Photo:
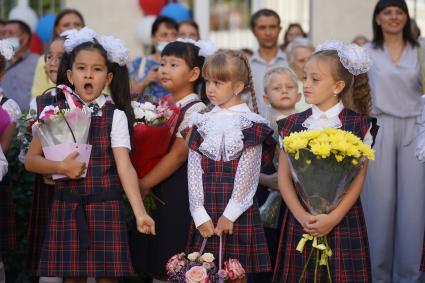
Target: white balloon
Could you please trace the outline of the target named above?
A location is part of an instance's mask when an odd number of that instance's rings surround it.
[[[151,45],[151,30],[154,20],[155,22],[156,16],[151,15],[147,15],[142,18],[138,23],[135,28],[135,33],[136,37],[139,41],[141,43],[146,46]]]
[[[17,6],[16,6],[10,11],[9,16],[9,20],[20,20],[28,24],[31,29],[32,33],[33,32],[35,31],[38,20],[37,13],[36,15],[35,11],[30,8],[27,0],[19,0]]]

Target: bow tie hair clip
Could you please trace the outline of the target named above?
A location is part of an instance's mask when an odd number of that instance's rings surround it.
[[[342,64],[351,74],[355,76],[368,72],[372,64],[372,61],[369,55],[365,49],[355,44],[350,44],[344,45],[341,41],[335,40],[330,40],[323,43],[317,46],[314,53],[317,53],[321,51],[336,51],[340,60]]]
[[[0,53],[6,60],[7,61],[11,60],[13,57],[15,52],[14,51],[13,45],[11,41],[7,39],[3,39],[5,40],[0,40]]]
[[[205,58],[214,54],[217,50],[217,49],[213,42],[208,40],[202,40],[194,41],[193,39],[187,38],[178,38],[176,41],[193,44],[199,48],[199,51],[198,56],[201,56]]]

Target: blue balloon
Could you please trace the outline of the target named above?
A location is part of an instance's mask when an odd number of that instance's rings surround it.
[[[168,4],[161,10],[160,15],[169,17],[173,19],[178,22],[186,20],[189,20],[191,17],[190,12],[186,7],[181,4],[177,3],[172,3]]]
[[[47,14],[39,19],[36,29],[37,34],[44,43],[48,43],[52,40],[52,36],[54,24],[55,18],[56,20],[56,15],[52,14]]]

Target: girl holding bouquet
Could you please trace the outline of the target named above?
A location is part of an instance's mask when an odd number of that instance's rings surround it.
[[[12,196],[12,186],[7,174],[0,179],[0,264],[2,266],[1,253],[10,250],[17,248],[16,233],[15,211]],[[0,129],[0,150],[2,151],[2,155],[6,155],[14,137],[15,137],[16,127],[16,123],[21,114],[21,111],[17,103],[12,99],[6,97],[6,95],[0,87],[0,111],[1,109],[0,118],[1,122]],[[0,40],[0,81],[3,76],[6,68],[7,61],[13,58],[14,52],[11,43],[7,40]],[[0,266],[0,281],[5,280],[4,268]],[[7,166],[8,162],[4,163],[0,166]]]
[[[99,41],[95,39],[95,33],[87,28],[69,35],[65,43],[65,53],[61,63],[68,67],[67,71],[68,87],[75,89],[74,98],[80,103],[92,108],[90,131],[88,141],[92,146],[90,161],[87,165],[75,160],[77,153],[73,152],[60,162],[49,161],[43,157],[40,139],[36,134],[30,145],[25,164],[27,170],[40,174],[60,174],[68,176],[69,180],[60,179],[55,182],[55,192],[51,212],[38,269],[39,276],[64,277],[66,282],[85,282],[86,277],[95,277],[98,282],[118,282],[118,277],[134,275],[129,252],[124,208],[121,187],[125,191],[134,213],[138,228],[143,233],[155,233],[153,220],[147,215],[138,189],[137,176],[129,158],[130,140],[128,124],[132,125],[133,115],[130,104],[128,72],[126,66],[128,51],[121,40],[110,37],[102,37]],[[106,100],[102,93],[105,85],[109,85],[114,104]],[[53,105],[65,110],[67,106],[63,100]],[[86,178],[80,177],[86,170]]]
[[[205,239],[210,237],[206,243],[205,251],[213,253],[217,258],[221,253],[219,249],[219,238],[212,235],[223,237],[223,244],[222,257],[224,261],[230,258],[238,260],[247,273],[269,272],[271,268],[269,253],[257,203],[254,197],[258,185],[262,160],[262,151],[263,143],[268,139],[272,139],[272,130],[267,126],[268,121],[250,110],[248,106],[241,97],[244,93],[251,95],[255,112],[257,108],[250,66],[246,58],[242,53],[228,50],[218,52],[207,59],[203,69],[203,74],[206,80],[206,93],[214,108],[209,112],[202,114],[197,114],[192,117],[193,127],[189,142],[189,154],[188,169],[190,210],[193,220],[187,248],[191,251],[199,251]],[[238,280],[246,280],[239,277]]]
[[[183,135],[189,126],[189,115],[203,110],[205,106],[201,101],[200,96],[194,92],[203,81],[201,71],[204,61],[204,57],[211,53],[211,45],[204,42],[184,41],[175,41],[167,45],[161,53],[159,72],[161,84],[172,96],[180,108],[180,112],[169,151],[150,172],[138,181],[143,195],[151,191],[164,203],[158,205],[152,212],[152,216],[156,223],[157,235],[153,237],[148,237],[132,232],[132,254],[136,269],[140,272],[146,271],[153,274],[156,282],[167,279],[165,265],[169,258],[185,249],[190,222],[189,205],[187,190],[187,162],[188,148]]]
[[[33,203],[31,212],[27,237],[26,264],[30,270],[36,272],[37,270],[41,252],[50,213],[50,208],[54,193],[54,185],[46,179],[41,174],[36,174],[35,179],[33,197]],[[61,36],[56,38],[51,42],[45,57],[45,66],[46,72],[50,80],[55,84],[57,83],[58,74],[60,62],[64,53],[64,42],[66,38]],[[44,107],[65,100],[64,94],[59,89],[53,88],[49,88],[41,95],[35,97],[37,118],[44,108]],[[60,277],[55,281],[51,277],[49,282],[61,282]],[[39,282],[46,282],[42,277]]]
[[[360,197],[367,170],[367,161],[362,167],[335,209],[328,214],[313,215],[303,206],[298,194],[295,190],[287,155],[282,149],[279,159],[279,187],[284,200],[289,208],[288,214],[283,222],[274,279],[279,282],[317,282],[327,282],[328,276],[316,277],[316,271],[319,267],[318,261],[307,265],[312,247],[307,243],[302,253],[295,250],[299,240],[303,238],[303,234],[309,234],[315,237],[327,236],[328,242],[333,254],[329,261],[329,266],[332,282],[371,282],[370,261],[367,235]],[[377,131],[376,120],[367,116],[370,110],[371,102],[370,91],[366,72],[370,69],[371,62],[364,50],[356,45],[350,45],[346,46],[337,41],[329,41],[319,46],[307,63],[305,68],[304,93],[307,103],[312,104],[312,108],[300,113],[292,115],[285,119],[278,121],[280,135],[284,140],[290,133],[306,130],[320,130],[326,128],[338,128],[351,132],[368,144],[372,144]],[[327,275],[325,270],[321,275]]]

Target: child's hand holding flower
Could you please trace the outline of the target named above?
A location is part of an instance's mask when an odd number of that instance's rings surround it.
[[[214,233],[219,236],[222,236],[223,233],[226,234],[232,235],[233,231],[233,222],[228,219],[224,216],[221,216],[218,221],[217,225],[214,230]]]

